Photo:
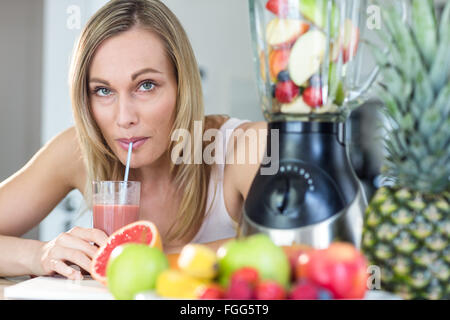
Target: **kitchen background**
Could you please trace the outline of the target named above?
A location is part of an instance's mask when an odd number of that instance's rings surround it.
[[[89,17],[107,1],[103,0],[0,0],[0,182],[12,175],[24,165],[40,147],[59,132],[73,125],[67,80],[70,59],[74,43]],[[258,100],[250,37],[247,0],[162,0],[176,14],[188,33],[202,71],[203,79],[206,114],[228,114],[235,117],[257,121],[263,120]],[[348,126],[348,138],[351,150],[353,164],[358,175],[362,180],[369,198],[377,183],[382,154],[382,144],[376,137],[380,136],[377,119],[381,118],[376,99],[369,96],[369,100],[358,111],[353,113]],[[80,215],[84,202],[79,191],[72,191],[41,223],[23,237],[47,241],[76,225],[91,227],[91,212]],[[372,65],[368,63],[364,65],[368,72]],[[18,195],[25,201],[27,195]],[[443,3],[447,0],[437,1]]]

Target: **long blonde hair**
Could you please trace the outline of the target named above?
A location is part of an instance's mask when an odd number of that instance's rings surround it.
[[[194,121],[201,121],[204,128],[204,109],[200,76],[197,62],[188,38],[181,24],[174,14],[160,0],[114,0],[107,3],[92,16],[83,30],[76,44],[71,64],[69,81],[70,87],[72,106],[76,128],[88,174],[85,195],[87,202],[91,201],[92,180],[120,180],[123,173],[124,167],[109,147],[94,119],[89,101],[88,90],[88,73],[90,64],[96,50],[103,41],[113,36],[137,26],[147,29],[157,34],[165,47],[166,53],[174,68],[178,88],[174,122],[171,131],[171,135],[175,129],[184,129],[189,131],[193,137]],[[207,164],[175,164],[171,162],[170,173],[174,183],[183,194],[175,222],[169,230],[167,240],[179,239],[185,236],[193,237],[205,214],[210,168]],[[167,152],[171,152],[177,141],[171,141]],[[202,151],[195,147],[195,142],[192,146],[192,155]]]

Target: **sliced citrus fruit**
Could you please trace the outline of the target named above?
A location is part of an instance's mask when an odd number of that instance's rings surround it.
[[[123,227],[114,232],[108,239],[107,243],[100,247],[92,260],[90,273],[94,279],[106,285],[106,267],[112,251],[118,246],[125,243],[139,243],[146,244],[151,247],[155,247],[163,250],[161,238],[157,228],[153,222],[141,220],[140,221],[134,222]]]

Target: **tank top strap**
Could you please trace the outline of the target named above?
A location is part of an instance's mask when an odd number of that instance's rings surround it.
[[[218,166],[217,174],[218,172],[221,179],[223,177],[225,162],[226,164],[226,156],[229,142],[231,137],[235,131],[236,128],[242,124],[251,121],[247,120],[243,120],[235,118],[230,118],[223,124],[219,130],[221,133],[222,143],[218,149],[219,154],[217,158],[218,160]]]
[[[194,243],[203,243],[210,242],[221,239],[235,237],[237,229],[237,224],[231,218],[226,208],[224,199],[223,186],[223,180],[225,164],[228,142],[234,131],[238,127],[242,124],[251,121],[234,118],[230,118],[221,126],[219,130],[221,134],[219,137],[223,139],[220,143],[216,144],[216,164],[212,167],[209,183],[206,210],[208,210],[201,227],[192,241]]]

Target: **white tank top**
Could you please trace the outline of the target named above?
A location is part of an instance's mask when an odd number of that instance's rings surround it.
[[[232,220],[225,206],[223,190],[223,182],[226,153],[229,139],[235,129],[242,124],[250,121],[234,118],[230,118],[223,124],[219,130],[223,138],[223,143],[216,144],[216,159],[220,159],[220,163],[217,163],[212,166],[208,190],[207,204],[206,205],[207,213],[201,226],[195,237],[191,242],[196,243],[205,243],[227,238],[236,237],[238,224]]]

